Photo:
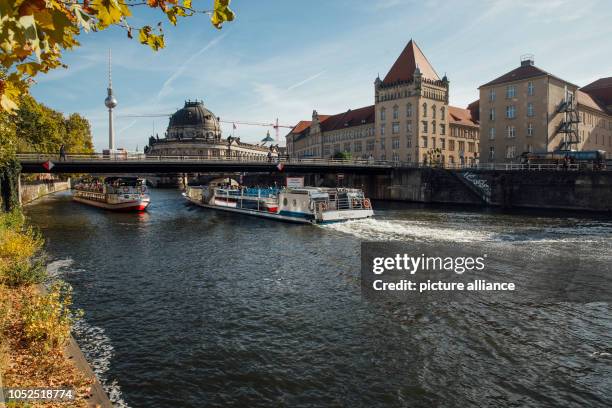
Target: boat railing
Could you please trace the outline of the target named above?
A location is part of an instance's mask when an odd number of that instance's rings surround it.
[[[327,208],[329,210],[337,210],[341,211],[344,210],[367,209],[366,202],[366,198],[362,196],[356,197],[347,197],[332,199],[330,199]]]

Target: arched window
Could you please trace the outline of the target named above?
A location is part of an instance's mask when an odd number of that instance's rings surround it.
[[[412,105],[411,103],[407,103],[406,108],[406,113],[407,117],[411,117],[412,115]]]
[[[386,109],[383,107],[380,112],[380,119],[384,121],[385,119],[386,121]]]
[[[423,103],[423,117],[427,117],[427,103]]]
[[[432,112],[432,118],[434,118],[435,120],[436,116],[436,106],[434,105],[433,104],[431,108]]]
[[[441,120],[445,120],[445,108],[444,106],[440,108]]]
[[[399,109],[397,105],[396,104],[393,108],[393,119],[396,120],[399,118]]]

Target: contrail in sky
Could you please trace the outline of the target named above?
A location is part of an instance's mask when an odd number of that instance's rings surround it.
[[[288,91],[292,90],[309,82],[317,78],[323,74],[324,72],[325,74],[325,70],[322,71],[297,83],[292,85],[285,90]]]
[[[222,40],[222,39],[228,34],[224,33],[219,36],[215,38],[210,41],[202,48],[185,61],[163,84],[157,96],[157,100],[159,100],[164,96],[171,92],[172,88],[171,87],[172,83],[181,75],[182,75],[191,62]]]

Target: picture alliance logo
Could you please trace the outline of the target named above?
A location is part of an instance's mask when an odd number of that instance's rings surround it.
[[[412,275],[420,271],[451,271],[457,274],[462,274],[467,271],[482,271],[485,267],[485,261],[487,254],[477,257],[453,257],[425,256],[425,253],[418,256],[411,256],[407,254],[397,254],[393,257],[373,257],[372,272],[378,276],[386,271],[405,271]]]

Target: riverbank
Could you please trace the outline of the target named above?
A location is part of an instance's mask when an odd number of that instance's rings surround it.
[[[75,399],[71,401],[55,400],[37,404],[46,407],[66,406],[67,401],[73,407],[113,407],[70,333],[72,325],[79,317],[79,312],[72,309],[72,291],[70,286],[60,281],[54,281],[47,289],[42,284],[49,281],[44,265],[43,241],[39,234],[27,224],[23,215],[18,211],[0,214],[0,375],[3,388],[60,388],[73,390]]]
[[[68,190],[71,188],[71,180],[69,179],[64,181],[60,180],[45,180],[30,182],[21,182],[19,189],[20,201],[22,205],[30,203],[40,198],[53,193]]]

